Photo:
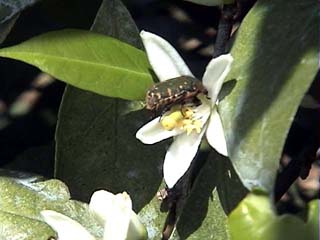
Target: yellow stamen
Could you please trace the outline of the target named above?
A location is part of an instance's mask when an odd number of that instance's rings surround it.
[[[201,130],[202,125],[201,122],[198,120],[192,120],[186,119],[188,120],[183,120],[182,129],[186,131],[188,136],[194,129],[198,134],[202,131]]]
[[[191,118],[193,114],[193,110],[191,108],[185,107],[186,108],[182,108],[181,111],[184,117],[187,118]]]
[[[179,111],[175,111],[166,116],[163,117],[160,121],[160,122],[164,129],[169,131],[173,130],[184,117],[180,110]]]
[[[176,110],[164,116],[160,121],[160,122],[164,129],[170,131],[174,129],[175,128],[180,128],[188,133],[187,134],[187,135],[191,134],[191,133],[194,129],[198,134],[201,132],[201,128],[202,126],[201,121],[200,121],[196,119],[192,119],[192,117],[194,113],[192,109],[187,107],[184,107],[180,110]]]

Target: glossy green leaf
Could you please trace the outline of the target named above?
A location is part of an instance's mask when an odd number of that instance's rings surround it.
[[[166,144],[160,144],[149,146],[144,145],[134,137],[139,128],[151,118],[144,112],[131,112],[133,102],[105,97],[69,86],[67,86],[65,91],[60,109],[58,126],[56,133],[56,177],[64,180],[68,185],[73,196],[79,199],[88,200],[91,192],[98,188],[105,188],[115,192],[128,191],[133,201],[133,206],[145,225],[150,239],[160,239],[162,227],[167,213],[161,213],[159,208],[160,204],[155,196],[162,182],[162,172],[161,168]],[[119,0],[105,0],[101,5],[93,26],[92,31],[111,36],[142,49],[142,44],[136,27],[129,13]]]
[[[46,240],[51,236],[56,236],[56,234],[43,220],[40,214],[41,210],[54,210],[70,217],[74,219],[84,226],[98,238],[102,238],[103,227],[93,217],[86,204],[71,200],[68,189],[63,183],[57,180],[37,181],[37,177],[21,178],[16,178],[0,177],[0,185],[1,189],[0,196],[0,216],[1,228],[0,239],[16,239],[17,235],[19,240],[28,240],[41,239]]]
[[[318,39],[317,28],[318,18],[316,1],[311,0],[301,1],[297,0],[289,1],[278,0],[272,1],[262,0],[257,2],[242,22],[231,52],[234,58],[232,69],[227,79],[236,79],[237,83],[231,93],[224,98],[219,106],[228,144],[228,151],[235,168],[246,187],[250,189],[258,188],[268,191],[272,191],[282,149],[290,126],[301,100],[314,78],[318,68]]]
[[[56,78],[79,88],[97,93],[106,96],[135,100],[143,99],[146,89],[152,82],[152,78],[149,72],[149,65],[145,53],[127,44],[110,37],[99,34],[81,30],[62,30],[48,33],[35,37],[18,45],[0,50],[0,56],[7,57],[23,61],[36,66],[43,71],[48,73]]]
[[[265,196],[261,196],[250,194],[242,201],[236,209],[232,212],[228,218],[228,222],[230,230],[231,239],[234,240],[253,239],[260,240],[281,240],[285,239],[300,240],[306,239],[311,240],[315,240],[319,238],[318,223],[318,214],[319,208],[317,200],[311,201],[308,206],[308,217],[306,222],[299,218],[293,215],[284,215],[278,216],[273,212],[273,208],[271,204],[270,199]]]

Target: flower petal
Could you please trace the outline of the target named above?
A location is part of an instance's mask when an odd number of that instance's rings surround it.
[[[132,239],[139,239],[141,240],[148,239],[148,234],[145,227],[144,226],[141,222],[138,216],[132,211],[131,214],[131,220],[129,226],[127,238],[127,240]]]
[[[49,225],[57,232],[59,240],[68,240],[72,239],[83,240],[93,240],[95,239],[82,225],[68,217],[55,211],[49,210],[43,210],[45,211],[41,211],[41,214],[46,223]]]
[[[105,224],[104,235],[104,240],[111,240],[109,239],[118,240],[125,240],[127,237],[132,211],[132,202],[130,197],[125,191],[124,193],[115,195],[114,198],[113,206],[109,209],[108,217]]]
[[[116,195],[104,190],[100,190],[95,192],[92,196],[89,204],[89,208],[96,213],[100,220],[104,225],[104,239],[124,240],[126,238],[129,227],[132,210],[132,203],[130,198],[128,194],[124,192]]]
[[[193,108],[192,107],[194,114],[192,117],[193,119],[197,119],[201,121],[203,126],[206,123],[210,115],[211,111],[211,105],[209,100],[207,99],[203,99],[201,105],[197,106]]]
[[[217,152],[225,156],[228,156],[226,140],[224,134],[223,126],[219,115],[216,109],[216,107],[215,106],[212,110],[211,115],[209,121],[208,127],[206,132],[206,136],[209,143]]]
[[[160,117],[154,119],[148,123],[138,130],[136,134],[136,138],[140,140],[142,143],[147,144],[153,144],[159,142],[163,140],[182,133],[183,131],[182,129],[176,128],[170,131],[164,129],[161,124],[160,121]]]
[[[153,69],[160,81],[164,81],[173,78],[181,76],[193,76],[190,70],[173,46],[164,39],[154,34],[145,31],[141,31],[140,35],[144,44],[148,57],[150,63]]]
[[[115,196],[114,194],[104,190],[101,190],[94,192],[90,200],[89,207],[98,217],[101,224],[104,225],[106,220],[108,219],[110,211],[114,206]]]
[[[213,104],[215,104],[219,93],[225,78],[229,72],[231,68],[231,65],[233,61],[233,58],[230,53],[225,55],[222,55],[216,58],[211,60],[207,66],[203,78],[203,85],[207,88],[208,92],[208,96],[210,97]]]
[[[189,167],[193,159],[197,152],[203,135],[206,129],[206,124],[202,129],[201,133],[199,134],[193,131],[190,135],[184,133],[176,137],[171,145],[168,150],[166,154],[163,167],[164,179],[168,187],[171,188],[175,185],[178,180],[182,177]]]

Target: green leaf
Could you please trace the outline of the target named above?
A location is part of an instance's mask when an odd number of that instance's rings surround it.
[[[139,100],[144,98],[145,91],[152,83],[152,78],[149,72],[149,65],[145,53],[125,43],[119,41],[113,38],[90,32],[81,30],[62,30],[48,33],[38,36],[18,45],[0,50],[0,56],[7,57],[23,61],[36,66],[42,70],[67,83],[82,89],[90,91],[106,96],[115,97],[133,100]]]
[[[189,203],[186,207],[184,214],[182,215],[182,219],[180,219],[173,239],[191,239],[189,240],[197,239],[220,240],[225,240],[229,239],[228,233],[228,229],[226,223],[226,216],[221,206],[220,201],[216,187],[209,195],[203,194],[198,195],[198,199],[195,199],[195,195],[188,201]],[[191,205],[191,199],[193,204],[200,204],[198,205]],[[196,207],[200,205],[200,209]]]
[[[162,163],[165,152],[165,144],[159,144],[152,146],[144,145],[134,137],[139,127],[151,119],[144,111],[132,112],[132,102],[119,99],[114,99],[100,96],[91,92],[84,91],[67,85],[60,109],[58,125],[56,133],[56,177],[62,179],[68,184],[73,196],[78,199],[87,200],[93,191],[98,188],[105,188],[115,193],[125,191],[129,193],[133,201],[134,208],[147,228],[149,239],[160,239],[162,229],[166,214],[160,212],[159,203],[155,196],[162,182]],[[128,11],[119,0],[104,0],[95,20],[92,30],[111,36],[140,48],[143,47],[136,27]]]
[[[234,0],[185,0],[187,1],[202,5],[209,6],[219,6],[225,4],[230,4],[234,2]]]
[[[54,210],[70,217],[77,221],[89,230],[93,234],[97,237],[102,237],[103,228],[94,218],[88,208],[88,205],[77,201],[71,200],[68,189],[63,183],[57,180],[37,181],[37,177],[19,178],[0,177],[0,186],[2,190],[0,193],[0,214],[1,228],[0,239],[13,239],[18,236],[20,240],[26,240],[41,239],[46,240],[51,236],[56,236],[55,232],[43,221],[40,212],[43,210]]]
[[[314,78],[318,68],[318,40],[317,27],[318,19],[316,2],[312,0],[301,1],[297,0],[289,1],[278,0],[272,1],[260,0],[252,9],[244,19],[239,30],[231,52],[234,58],[232,69],[227,79],[236,79],[237,83],[231,93],[223,99],[219,105],[219,111],[221,115],[228,143],[228,151],[235,168],[246,187],[250,189],[260,188],[266,191],[272,191],[282,149],[290,126],[301,100]]]
[[[318,212],[319,208],[317,200],[314,200],[309,203],[308,216],[307,222],[305,222],[301,219],[293,215],[285,215],[277,216],[274,212],[269,198],[265,196],[261,196],[250,194],[242,201],[236,209],[232,212],[228,218],[228,222],[230,229],[231,240],[253,239],[260,240],[280,240],[284,239],[301,240],[303,239],[314,240],[318,239]]]
[[[135,138],[135,134],[139,127],[148,121],[142,112],[132,112],[126,115],[120,115],[121,109],[127,107],[127,101],[110,99],[74,88],[68,87],[64,95],[59,115],[59,121],[56,134],[56,177],[65,181],[71,190],[72,194],[76,199],[87,200],[93,191],[98,188],[105,188],[114,192],[118,192],[127,191],[133,199],[135,209],[139,210],[154,197],[161,183],[162,179],[161,167],[165,150],[164,144],[151,145],[145,145],[141,143]]]
[[[52,229],[44,223],[39,221],[35,219],[32,219],[18,215],[13,214],[0,210],[0,217],[2,232],[0,235],[1,239],[14,239],[15,236],[19,236],[19,239],[24,240],[42,239],[43,240],[49,239],[50,236],[57,236]]]
[[[207,160],[200,172],[192,188],[190,195],[183,207],[182,212],[179,218],[176,229],[174,239],[199,239],[224,240],[229,239],[229,231],[227,223],[227,214],[237,206],[240,201],[244,198],[247,192],[235,172],[229,159],[226,158],[212,151],[211,151]]]

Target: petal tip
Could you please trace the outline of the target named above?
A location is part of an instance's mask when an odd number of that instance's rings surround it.
[[[141,31],[140,32],[140,37],[144,40],[152,39],[152,38],[156,39],[160,38],[159,36],[153,33],[143,30]]]
[[[164,180],[166,184],[169,189],[173,188],[177,181],[171,181],[165,178],[164,179]]]
[[[140,32],[140,36],[143,37],[147,34],[148,34],[148,32],[144,30],[141,30]]]
[[[45,218],[52,215],[53,213],[53,211],[51,210],[42,210],[40,213],[43,218]]]
[[[230,54],[232,53],[228,53],[228,54],[221,55],[220,57],[221,59],[227,61],[230,65],[234,60],[234,59],[232,55]]]
[[[144,137],[143,132],[140,128],[136,133],[136,136],[134,136],[144,144],[151,144],[148,140],[148,139]]]

